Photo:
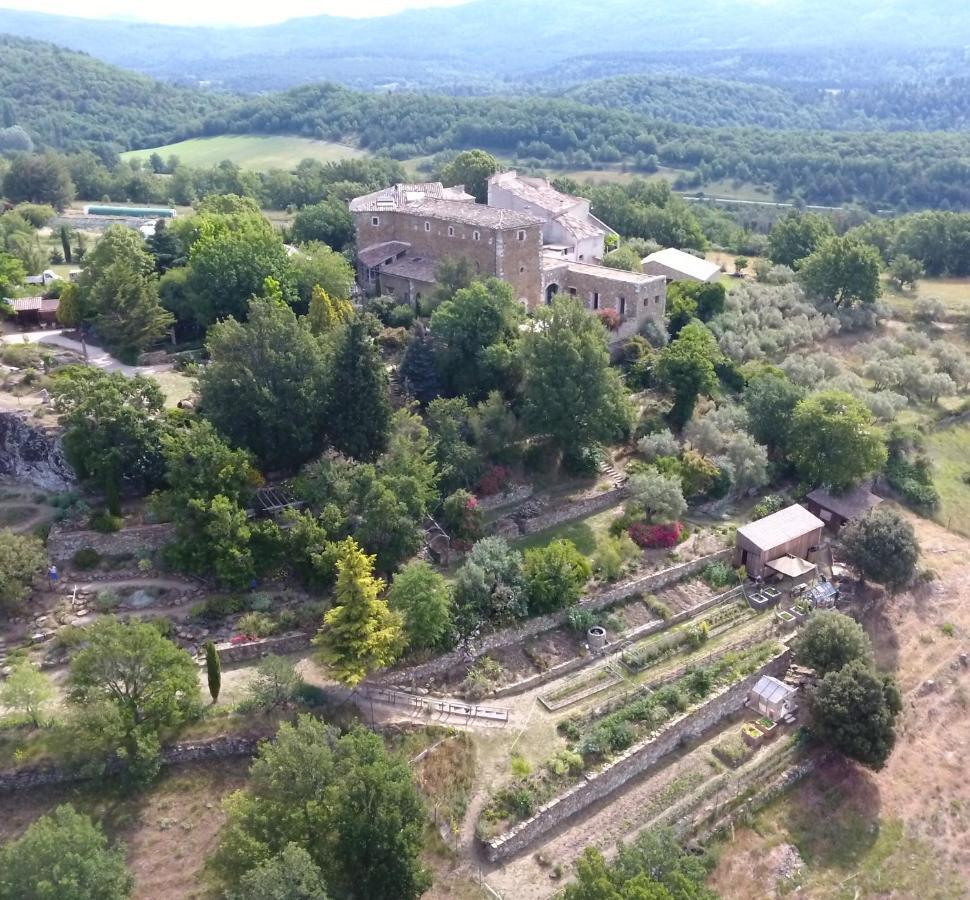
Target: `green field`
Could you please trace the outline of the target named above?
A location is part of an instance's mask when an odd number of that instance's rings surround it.
[[[970,446],[970,426],[963,424],[937,430],[927,436],[927,448],[934,465],[934,481],[941,498],[940,508],[935,518],[946,528],[965,535],[970,535],[970,485],[962,479],[970,470],[970,458],[967,453]]]
[[[909,315],[916,299],[930,298],[942,301],[949,315],[957,315],[965,313],[970,307],[970,278],[927,278],[920,279],[915,290],[900,291],[889,283],[888,278],[884,278],[884,298],[898,314]]]
[[[365,156],[366,152],[344,145],[301,137],[280,135],[224,135],[213,137],[192,139],[159,147],[122,153],[122,159],[140,158],[146,160],[155,151],[165,159],[174,154],[184,163],[191,166],[213,166],[227,159],[244,168],[261,171],[273,169],[293,169],[302,159],[310,158],[324,162],[329,162]]]

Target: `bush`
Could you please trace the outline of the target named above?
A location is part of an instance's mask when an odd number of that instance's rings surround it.
[[[265,638],[275,633],[277,629],[276,624],[273,619],[264,613],[256,612],[248,612],[239,619],[236,626],[237,630],[242,634],[259,638]]]
[[[120,530],[123,524],[123,519],[119,516],[115,516],[106,511],[100,511],[90,517],[89,525],[92,529],[101,533],[114,533]]]
[[[222,620],[243,610],[244,604],[242,598],[232,595],[226,595],[210,598],[204,602],[193,607],[190,613],[191,618],[204,622],[213,622]],[[319,620],[315,623],[319,627]]]
[[[408,304],[401,304],[394,307],[387,312],[383,320],[385,325],[391,328],[400,328],[409,329],[413,324],[415,317],[415,312]]]
[[[255,612],[267,612],[272,608],[273,600],[269,594],[265,593],[254,593],[247,598],[246,605],[249,610]]]
[[[492,496],[504,492],[512,477],[512,472],[507,466],[494,465],[489,467],[481,477],[476,488],[476,494],[483,497]]]
[[[98,593],[96,599],[96,605],[99,611],[105,613],[109,612],[116,608],[122,602],[120,597],[114,590],[106,589]]]
[[[752,511],[752,519],[757,520],[773,514],[784,508],[786,501],[781,495],[767,495],[761,499]]]
[[[406,345],[408,332],[403,328],[386,328],[382,330],[377,339],[380,346],[387,350],[394,351],[400,350]]]
[[[632,540],[639,546],[646,549],[672,549],[679,543],[682,531],[682,523],[676,522],[660,525],[649,525],[640,521],[629,526],[628,532]]]
[[[72,556],[72,562],[75,567],[82,570],[89,570],[98,566],[101,561],[101,556],[94,548],[88,547],[82,547]]]
[[[623,319],[621,315],[616,309],[609,308],[599,310],[597,314],[601,322],[608,331],[614,332],[618,330],[622,323]]]
[[[702,580],[711,588],[716,590],[724,588],[738,583],[738,572],[725,562],[716,562],[706,567],[701,574]]]
[[[578,606],[574,606],[569,609],[567,616],[567,622],[570,628],[580,634],[585,635],[589,629],[595,626],[598,620],[596,614],[592,611]]]
[[[672,612],[669,606],[661,601],[655,595],[649,595],[644,598],[644,602],[647,608],[655,615],[663,621],[668,621],[672,616]]]

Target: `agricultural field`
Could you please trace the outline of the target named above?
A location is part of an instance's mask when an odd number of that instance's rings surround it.
[[[147,161],[151,153],[158,153],[165,159],[174,154],[186,165],[203,167],[216,165],[226,159],[244,168],[259,171],[275,169],[291,170],[301,161],[308,158],[323,162],[329,162],[366,156],[366,152],[346,145],[294,136],[278,135],[222,135],[217,137],[197,138],[158,147],[122,153],[122,159],[140,159]]]

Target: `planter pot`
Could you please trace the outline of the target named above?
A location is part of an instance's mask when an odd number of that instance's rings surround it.
[[[778,732],[778,728],[777,723],[767,720],[759,720],[755,722],[755,726],[761,731],[764,737],[764,740],[771,740]]]

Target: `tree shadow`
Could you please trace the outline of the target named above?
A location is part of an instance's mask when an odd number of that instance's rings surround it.
[[[853,870],[879,839],[881,800],[878,787],[872,774],[840,757],[824,763],[810,779],[792,797],[782,822],[802,856],[810,866]]]
[[[863,616],[861,622],[865,630],[872,640],[876,664],[881,671],[894,672],[898,669],[900,650],[899,638],[894,627],[886,614],[885,599],[872,605]]]

